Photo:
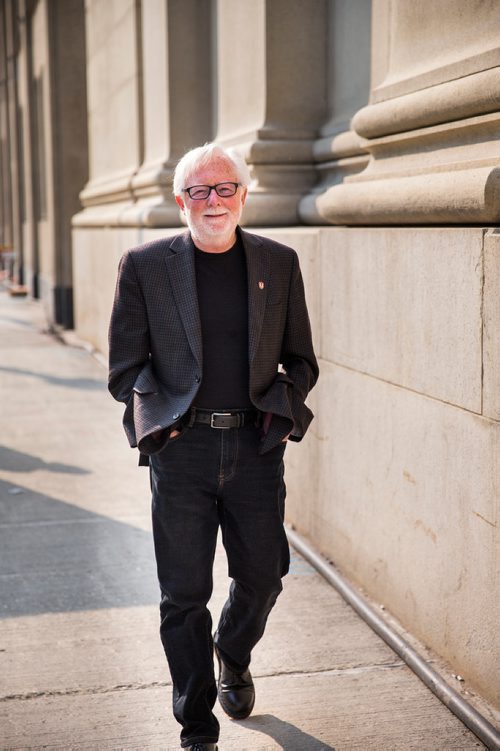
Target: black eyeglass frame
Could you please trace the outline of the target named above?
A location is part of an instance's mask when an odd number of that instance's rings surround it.
[[[186,192],[192,200],[207,200],[210,195],[212,190],[215,190],[218,196],[224,198],[228,198],[234,196],[236,193],[239,186],[240,188],[242,184],[238,182],[228,181],[224,181],[214,185],[197,185],[191,186],[182,190],[182,192]],[[219,187],[225,185],[230,185],[234,187],[234,192],[227,195],[221,195],[218,189]],[[204,188],[208,189],[208,194],[198,197],[191,196],[191,191],[197,188]]]

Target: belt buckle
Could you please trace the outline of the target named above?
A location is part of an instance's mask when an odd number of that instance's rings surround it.
[[[215,425],[214,422],[214,418],[219,417],[231,417],[233,413],[229,412],[220,413],[216,412],[212,412],[214,413],[211,413],[210,422],[210,427],[216,429],[228,429],[231,427],[227,425]]]

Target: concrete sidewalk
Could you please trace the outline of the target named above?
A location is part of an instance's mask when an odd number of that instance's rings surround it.
[[[13,297],[0,291],[0,590],[0,749],[127,749],[167,751],[178,749],[178,726],[170,714],[171,686],[158,635],[158,593],[150,532],[148,472],[136,466],[136,454],[128,448],[121,426],[122,408],[107,394],[105,368],[84,349],[63,345],[46,332],[40,304]],[[321,751],[415,749],[426,751],[485,748],[413,674],[304,560],[293,554],[291,572],[262,642],[256,648],[252,665],[258,694],[254,714],[246,721],[232,722],[216,707],[221,723],[220,751]],[[216,585],[211,607],[216,619],[228,587],[224,551],[217,550]]]

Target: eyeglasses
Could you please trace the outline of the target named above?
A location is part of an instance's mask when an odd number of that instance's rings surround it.
[[[192,200],[207,200],[212,190],[216,192],[219,197],[226,198],[232,197],[236,192],[238,188],[241,184],[234,182],[223,182],[212,186],[206,185],[197,185],[184,189],[183,192],[187,192],[189,196]]]

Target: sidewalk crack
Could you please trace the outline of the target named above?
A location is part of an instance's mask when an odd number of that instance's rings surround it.
[[[388,663],[378,663],[353,665],[337,668],[329,668],[313,670],[309,669],[277,672],[259,675],[257,678],[267,678],[289,676],[291,677],[309,675],[313,676],[318,675],[338,675],[355,674],[379,670],[389,670],[408,666],[402,661],[395,661]]]
[[[36,699],[113,693],[125,691],[132,691],[171,687],[171,681],[156,681],[148,683],[131,683],[117,684],[113,686],[82,687],[70,689],[37,691],[0,696],[0,703],[15,701],[24,701]],[[254,678],[258,680],[263,678],[300,677],[305,675],[316,676],[335,676],[356,674],[378,670],[390,670],[407,666],[401,660],[389,663],[380,663],[365,665],[359,665],[337,668],[331,668],[315,670],[300,670],[284,671],[255,675]]]
[[[9,701],[28,700],[42,698],[60,697],[80,695],[84,695],[103,694],[131,690],[141,690],[153,688],[160,688],[170,686],[171,682],[152,682],[143,684],[139,683],[119,684],[113,686],[83,687],[71,689],[39,691],[6,695],[0,697],[0,703]]]

